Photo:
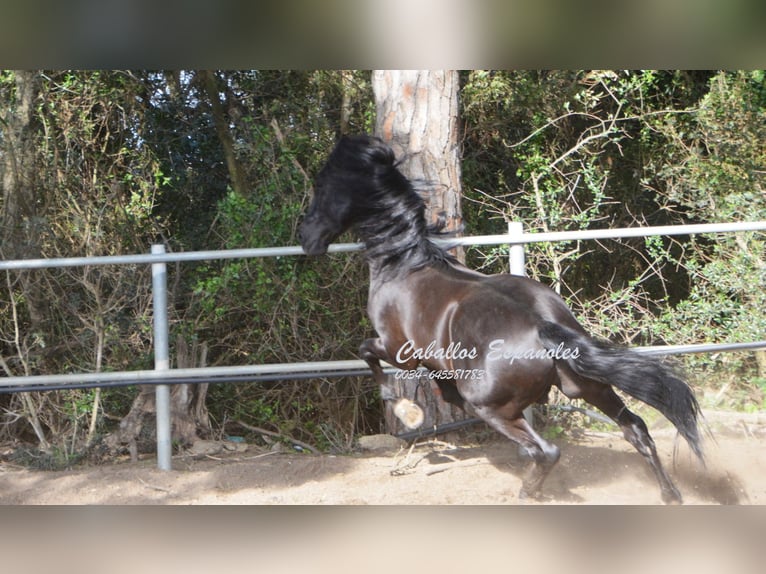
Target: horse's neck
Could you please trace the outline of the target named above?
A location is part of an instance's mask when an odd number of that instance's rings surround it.
[[[381,289],[395,289],[399,284],[410,283],[413,276],[422,273],[427,273],[429,277],[439,276],[446,280],[471,281],[480,281],[485,279],[489,276],[473,270],[458,262],[441,261],[428,263],[424,265],[420,265],[413,269],[402,266],[395,269],[384,266],[372,259],[369,263],[370,277],[370,295]]]
[[[368,264],[370,276],[370,296],[382,288],[394,288],[400,283],[404,282],[413,273],[418,273],[405,265],[385,264],[382,258],[374,258],[368,260]]]

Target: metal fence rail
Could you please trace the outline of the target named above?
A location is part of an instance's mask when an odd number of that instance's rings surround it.
[[[531,243],[599,239],[614,239],[660,235],[685,235],[709,233],[722,233],[756,231],[766,231],[766,221],[719,223],[672,226],[661,226],[537,233],[524,233],[520,223],[510,234],[473,236],[445,239],[435,239],[433,242],[450,245],[478,246],[483,245],[522,245]],[[127,255],[86,257],[50,258],[4,261],[0,261],[0,270],[16,270],[123,264],[147,264],[249,258],[294,256],[305,254],[300,246],[275,247],[166,253],[137,254]],[[337,243],[329,246],[328,253],[342,253],[360,251],[364,248],[363,243]]]
[[[0,261],[0,271],[6,271],[100,265],[152,264],[154,308],[155,369],[148,371],[130,371],[30,376],[26,377],[0,377],[0,393],[143,384],[157,384],[158,465],[160,469],[170,470],[170,431],[169,384],[211,382],[233,382],[364,375],[371,373],[364,361],[332,361],[186,369],[169,369],[168,343],[166,263],[230,259],[293,256],[304,254],[300,246],[168,253],[160,246],[153,246],[151,254]],[[524,275],[524,245],[529,243],[597,239],[613,239],[659,235],[688,235],[692,234],[766,231],[766,221],[572,231],[545,233],[525,233],[519,222],[510,223],[507,235],[492,235],[434,240],[451,245],[510,245],[511,274]],[[682,346],[636,348],[640,353],[667,354],[755,349],[766,348],[766,340],[748,343],[688,345]],[[332,244],[328,251],[334,253],[361,251],[363,245],[359,243]]]
[[[364,360],[339,360],[296,363],[279,363],[255,365],[189,368],[179,369],[147,370],[4,377],[0,377],[0,394],[5,393],[35,391],[48,391],[66,389],[142,385],[268,381],[291,379],[330,378],[349,376],[366,376],[372,374]],[[742,343],[674,345],[641,347],[631,347],[635,352],[657,355],[670,355],[696,353],[746,351],[766,349],[766,340]],[[396,373],[396,367],[382,363],[386,373]]]

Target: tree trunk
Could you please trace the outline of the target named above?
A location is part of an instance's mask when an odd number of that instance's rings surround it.
[[[193,443],[198,438],[208,438],[211,432],[208,410],[206,406],[206,397],[209,385],[208,383],[200,383],[196,384],[184,384],[174,385],[171,389],[171,412],[176,438],[185,444]],[[184,338],[179,335],[176,345],[177,364],[178,368],[195,368],[207,366],[207,344],[198,342],[195,338],[193,345],[189,346]]]
[[[133,461],[137,460],[138,452],[151,452],[156,450],[156,416],[155,387],[151,385],[141,385],[130,411],[121,421],[118,430],[108,436],[104,441],[111,451],[116,451],[126,445]],[[208,384],[179,384],[171,386],[170,406],[171,410],[171,437],[173,442],[188,447],[201,438],[207,438],[211,432],[207,408],[205,404]],[[179,368],[206,367],[207,353],[207,345],[195,342],[190,348],[183,338],[179,336],[176,346],[177,364]]]
[[[32,71],[14,71],[16,105],[12,111],[0,117],[0,126],[3,130],[2,139],[3,149],[2,158],[3,162],[2,201],[0,212],[0,257],[7,259],[37,258],[41,256],[40,244],[44,220],[40,217],[38,201],[37,154],[37,141],[39,126],[36,120],[35,107],[40,88],[40,73]],[[16,274],[22,287],[33,330],[43,334],[47,331],[43,328],[46,321],[48,304],[42,294],[34,271],[22,271]]]
[[[428,220],[433,223],[442,220],[445,232],[459,233],[462,227],[461,204],[461,177],[458,140],[458,75],[456,71],[429,71],[375,70],[371,76],[376,103],[376,135],[390,144],[401,161],[400,170],[414,182],[426,201]],[[440,399],[437,385],[431,384],[431,392],[419,390],[417,381],[396,381],[402,396],[418,403],[424,409],[425,419],[422,429],[464,418],[464,412]],[[391,407],[387,403],[386,416],[387,431],[395,434],[406,430],[392,413]],[[458,249],[456,255],[463,260],[463,250]]]
[[[402,161],[400,168],[404,174],[416,183],[426,202],[428,220],[433,223],[443,219],[445,232],[458,233],[462,230],[460,157],[458,139],[458,75],[456,71],[445,71],[377,70],[372,73],[376,104],[376,134],[389,143]],[[462,249],[455,253],[462,259]]]
[[[233,138],[230,131],[224,108],[219,96],[220,90],[217,79],[212,71],[207,70],[198,72],[211,105],[215,128],[222,147],[232,187],[235,193],[244,196],[247,188],[243,171],[239,162],[236,157]]]
[[[15,92],[15,106],[0,117],[2,152],[2,202],[0,206],[0,259],[40,258],[40,232],[43,222],[38,213],[38,186],[36,169],[38,126],[36,121],[35,107],[40,88],[40,73],[33,71],[15,71],[13,75]],[[30,375],[28,349],[22,349],[21,327],[13,292],[16,285],[20,287],[29,317],[30,331],[36,333],[41,341],[46,341],[47,304],[34,271],[24,270],[7,275],[8,293],[12,302],[16,332],[15,345],[19,361],[24,367],[24,375]],[[50,451],[50,444],[46,439],[35,402],[36,393],[21,393],[21,400],[25,407],[24,415],[36,434],[41,451]],[[10,370],[3,359],[3,364],[10,377]],[[40,364],[44,363],[44,355],[40,354]]]
[[[343,70],[341,73],[342,97],[340,115],[340,134],[345,135],[349,133],[349,123],[353,109],[352,104],[351,92],[353,80],[353,74],[351,70]]]
[[[18,71],[13,74],[15,82],[15,108],[5,115],[0,123],[3,128],[3,162],[2,243],[5,257],[25,255],[20,252],[25,220],[32,218],[36,214],[35,153],[35,102],[39,88],[39,79],[36,72],[28,71]]]

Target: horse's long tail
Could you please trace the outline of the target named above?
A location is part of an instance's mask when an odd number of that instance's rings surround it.
[[[657,409],[674,425],[700,460],[704,461],[697,423],[700,410],[698,402],[688,384],[679,377],[672,368],[653,357],[603,341],[592,338],[585,334],[555,323],[544,321],[539,330],[539,336],[544,345],[552,350],[562,344],[570,353],[558,353],[567,357],[561,359],[577,374],[585,378],[616,387],[631,396]]]

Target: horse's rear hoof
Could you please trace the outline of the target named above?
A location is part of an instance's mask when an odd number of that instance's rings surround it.
[[[409,429],[417,429],[424,423],[424,414],[421,408],[415,403],[405,398],[401,398],[395,403],[393,411],[396,417]]]

